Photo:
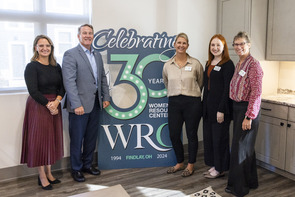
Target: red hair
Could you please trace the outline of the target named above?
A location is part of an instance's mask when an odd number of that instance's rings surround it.
[[[228,48],[225,38],[220,34],[216,34],[210,39],[208,53],[208,58],[207,65],[205,66],[209,66],[214,58],[214,55],[211,53],[210,48],[211,43],[214,38],[217,38],[223,43],[224,47],[222,54],[222,58],[220,62],[218,63],[221,65],[228,61],[229,60],[230,60],[228,49]]]

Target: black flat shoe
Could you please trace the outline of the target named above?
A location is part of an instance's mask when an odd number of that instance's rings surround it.
[[[234,191],[230,190],[227,186],[225,189],[225,192],[229,193],[237,197],[244,197],[240,195],[237,195]]]
[[[84,172],[94,175],[100,175],[101,174],[100,170],[93,167],[89,167],[91,168],[84,168],[83,167],[82,172]]]
[[[232,193],[232,191],[228,188],[226,186],[225,191],[227,193],[233,194]]]
[[[72,171],[71,176],[72,174],[73,179],[78,182],[84,182],[85,180],[85,178],[82,172],[80,171]]]
[[[48,179],[49,183],[52,184],[58,184],[62,182],[58,179],[56,179],[52,181]]]
[[[51,184],[48,185],[44,187],[41,182],[39,175],[38,177],[38,185],[42,187],[42,189],[47,190],[52,190],[53,189]]]

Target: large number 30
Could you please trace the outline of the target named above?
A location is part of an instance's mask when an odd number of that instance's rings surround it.
[[[126,83],[130,83],[134,84],[134,87],[138,89],[139,94],[137,100],[137,105],[134,105],[131,109],[127,111],[123,111],[113,108],[114,103],[113,102],[105,109],[108,114],[115,118],[124,120],[125,119],[130,119],[136,117],[143,111],[146,106],[149,97],[156,98],[161,98],[167,95],[167,92],[165,88],[161,90],[154,90],[147,88],[142,80],[143,72],[147,65],[151,63],[151,62],[160,61],[159,56],[161,54],[153,54],[149,55],[144,58],[138,63],[136,67],[135,66],[136,60],[137,60],[138,56],[137,54],[110,54],[111,61],[115,61],[126,62],[123,72],[118,77],[119,79],[115,85]],[[166,55],[162,55],[162,60],[167,60],[169,59]],[[135,70],[134,72],[134,66]]]

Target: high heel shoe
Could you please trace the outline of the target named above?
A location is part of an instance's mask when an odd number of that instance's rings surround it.
[[[42,187],[42,189],[47,190],[52,190],[53,189],[51,184],[48,185],[44,187],[41,182],[39,175],[38,177],[38,185]]]
[[[58,179],[56,179],[52,181],[51,180],[47,178],[50,184],[58,184],[62,182]]]

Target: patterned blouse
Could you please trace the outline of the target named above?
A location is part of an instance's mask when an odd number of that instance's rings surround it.
[[[253,58],[250,54],[240,66],[239,62],[236,67],[235,71],[230,84],[230,98],[235,101],[238,102],[246,101],[249,102],[246,114],[245,115],[252,119],[256,118],[259,112],[261,103],[262,85],[263,71],[260,65],[259,61]]]

